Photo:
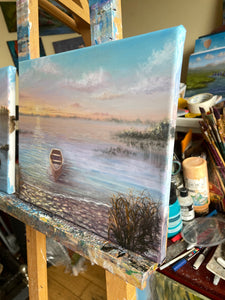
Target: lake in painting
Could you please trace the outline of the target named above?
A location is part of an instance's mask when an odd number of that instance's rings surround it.
[[[69,119],[65,118],[32,116],[20,116],[20,150],[22,154],[20,157],[20,162],[21,166],[27,166],[24,170],[23,175],[29,182],[34,184],[38,181],[43,188],[52,192],[75,196],[85,200],[95,201],[110,205],[110,201],[112,194],[116,192],[127,193],[132,189],[141,191],[149,189],[156,199],[161,201],[162,197],[161,182],[165,181],[164,175],[165,159],[166,149],[162,141],[147,142],[145,141],[140,145],[139,139],[125,139],[118,137],[122,133],[133,129],[134,128],[140,132],[144,132],[149,130],[150,126],[125,123],[121,124],[115,121],[102,121],[78,119],[74,118]],[[51,175],[49,156],[52,148],[61,149],[64,159],[64,164],[62,173],[58,180],[56,185]],[[30,145],[38,145],[35,149]],[[28,131],[27,128],[33,128]]]
[[[20,63],[20,150],[19,154],[21,174],[21,182],[20,197],[70,221],[107,239],[109,231],[112,235],[109,238],[123,247],[136,252],[158,262],[165,257],[169,197],[177,101],[178,97],[185,30],[180,26],[153,33],[36,59]],[[137,231],[129,232],[129,228],[137,228]],[[121,224],[116,228],[118,221],[118,214]],[[144,246],[140,248],[140,241]]]

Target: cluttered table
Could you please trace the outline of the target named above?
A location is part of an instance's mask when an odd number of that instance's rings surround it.
[[[190,175],[192,181],[202,180],[203,176],[199,176],[200,172],[200,163],[198,170],[195,174],[193,172],[195,165],[189,165],[189,174],[185,176],[185,160],[188,162],[202,159],[207,161],[207,178],[209,194],[209,198],[208,207],[203,208],[200,203],[195,202],[195,219],[191,222],[186,222],[181,232],[168,239],[167,257],[164,263],[159,267],[158,272],[175,281],[201,294],[210,299],[220,300],[225,298],[224,290],[225,286],[225,274],[224,269],[225,265],[224,240],[224,190],[224,161],[225,157],[224,144],[225,131],[224,122],[225,111],[224,106],[224,98],[208,93],[197,94],[197,93],[189,97],[184,97],[184,93],[179,100],[177,126],[177,139],[175,147],[174,168],[180,162],[180,173],[181,180],[178,180],[178,175],[174,176],[174,182],[179,191],[180,182],[184,183],[186,187],[190,184]],[[185,227],[189,226],[192,230],[199,219],[206,219],[199,237],[204,239],[208,239],[208,234],[215,238],[217,235],[217,228],[222,234],[218,241],[207,245],[207,241],[201,248],[193,242],[193,249],[190,248],[187,239],[184,239],[185,233]],[[210,227],[210,220],[206,217],[215,214],[211,220],[222,220],[220,227],[212,223]],[[189,233],[189,239],[196,240],[196,230]],[[195,189],[200,190],[199,186],[195,185]],[[194,188],[189,186],[190,193]],[[196,208],[198,209],[197,215]]]
[[[171,236],[168,240],[167,256],[165,261],[158,269],[159,273],[181,284],[201,294],[210,299],[220,300],[225,298],[224,290],[225,286],[225,259],[225,251],[224,232],[225,228],[224,217],[224,199],[225,191],[224,187],[225,147],[225,114],[224,97],[208,93],[206,89],[204,93],[198,93],[198,90],[192,90],[192,94],[186,94],[190,96],[184,97],[185,91],[180,96],[178,105],[177,132],[177,139],[175,144],[172,181],[176,185],[179,203],[181,203],[179,198],[180,190],[184,184],[188,189],[190,194],[195,193],[194,197],[195,219],[189,222],[184,222],[182,231]],[[197,190],[201,193],[200,182],[204,182],[203,177],[201,160],[207,162],[206,168],[208,187],[205,186],[204,190],[209,190],[209,202],[204,207],[202,200],[198,201],[196,195]],[[211,234],[211,238],[218,238],[217,243],[215,240],[202,245],[195,242],[198,240],[204,241],[208,240]],[[194,175],[194,169],[198,164],[198,169]],[[188,243],[188,239],[193,239],[194,243]],[[221,219],[221,224],[217,226],[216,222]],[[186,235],[188,230],[190,231],[188,238]],[[206,218],[211,215],[215,215],[209,219]],[[198,237],[196,229],[200,231]],[[193,181],[197,182],[194,187]],[[194,164],[190,164],[193,159]],[[189,209],[189,219],[191,217]],[[204,223],[200,224],[202,219]],[[196,226],[195,230],[192,229]],[[201,230],[198,229],[202,226]]]
[[[215,246],[210,248],[208,253],[199,268],[196,270],[193,266],[199,256],[194,257],[183,266],[176,271],[173,270],[173,264],[162,270],[158,269],[158,272],[191,289],[196,291],[202,295],[210,299],[219,300],[224,299],[225,295],[224,294],[225,285],[225,281],[220,279],[218,284],[214,284],[215,282],[215,274],[208,270],[207,267],[209,263],[214,257],[215,251],[219,247]],[[168,258],[173,252],[176,247],[176,251],[181,248],[185,254],[187,243],[183,240],[176,242],[176,245],[170,244],[168,248]]]

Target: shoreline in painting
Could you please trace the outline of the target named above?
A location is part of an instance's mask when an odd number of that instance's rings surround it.
[[[169,124],[164,121],[155,123],[152,127],[145,124],[134,124],[133,128],[130,122],[121,122],[66,118],[31,116],[21,115],[22,125],[20,129],[20,165],[21,171],[20,198],[63,218],[96,234],[108,240],[109,212],[112,206],[112,197],[119,194],[126,196],[131,192],[137,195],[137,199],[144,193],[149,194],[154,203],[158,203],[157,209],[159,217],[165,223],[165,215],[160,211],[163,204],[164,192],[162,185],[166,160],[166,148],[162,136],[168,140],[168,135]],[[64,162],[62,174],[56,182],[50,171],[49,151],[54,147],[62,150],[64,157]],[[139,253],[149,258],[156,260],[155,248],[149,245],[147,253]],[[155,237],[161,234],[158,222],[151,220],[157,228],[154,232]],[[159,252],[160,243],[155,240],[154,245]],[[109,240],[115,241],[113,235]],[[150,198],[146,198],[147,204]],[[154,136],[154,141],[150,137]]]
[[[98,203],[92,202],[86,202],[81,199],[69,198],[64,195],[59,195],[53,194],[26,183],[22,182],[20,185],[19,195],[20,199],[33,205],[52,214],[52,217],[56,216],[68,221],[92,233],[102,237],[108,241],[109,211],[110,207],[106,205]],[[149,248],[149,250],[145,253],[138,253],[149,259],[157,260],[157,251],[153,250]],[[116,242],[114,239],[110,240],[114,243]]]

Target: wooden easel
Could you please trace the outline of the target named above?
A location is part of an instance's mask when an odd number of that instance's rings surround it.
[[[21,54],[19,51],[19,60],[23,60],[24,58],[33,59],[39,57],[39,33],[38,10],[38,6],[39,6],[74,30],[82,35],[84,41],[86,46],[91,46],[89,5],[87,0],[60,0],[56,1],[72,12],[72,18],[58,8],[46,0],[19,0],[17,3],[17,21],[19,25],[23,24],[24,20],[30,24],[30,31],[27,35],[26,47]],[[29,290],[30,300],[48,300],[47,275],[46,242],[46,235],[34,229],[30,225],[26,225],[27,251],[29,283]],[[136,299],[136,289],[134,285],[126,282],[122,279],[106,270],[107,296],[108,300]],[[19,31],[18,36],[18,46],[21,38]],[[122,29],[120,33],[120,38],[122,38]],[[120,0],[118,0],[119,6],[120,4]]]

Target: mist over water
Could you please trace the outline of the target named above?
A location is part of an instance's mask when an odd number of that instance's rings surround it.
[[[40,188],[59,194],[62,194],[86,200],[91,200],[107,204],[110,204],[110,198],[115,192],[127,193],[131,190],[140,191],[146,190],[159,201],[162,197],[162,183],[164,182],[165,170],[165,158],[162,153],[156,153],[149,150],[147,154],[136,147],[129,146],[120,140],[116,134],[121,131],[130,129],[133,125],[126,123],[120,123],[108,121],[98,121],[92,120],[29,116],[20,116],[20,150],[19,157],[23,178],[26,182],[36,185],[38,181]],[[54,181],[50,171],[49,155],[52,148],[61,149],[64,159],[63,171],[57,183]],[[147,125],[139,125],[135,124],[135,128],[146,131]]]

